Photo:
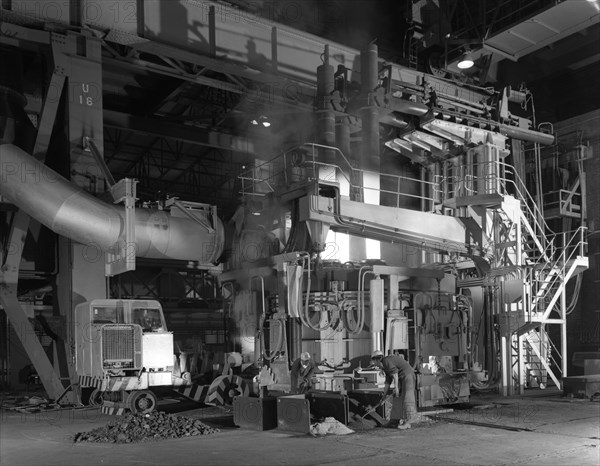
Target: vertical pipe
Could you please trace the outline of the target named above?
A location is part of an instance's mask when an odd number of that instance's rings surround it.
[[[433,197],[431,194],[431,190],[426,183],[427,179],[427,171],[425,167],[421,166],[420,170],[421,184],[420,182],[421,204],[421,211],[426,212],[433,212],[434,206],[432,201],[428,202],[426,198],[429,197]],[[427,264],[427,256],[424,247],[420,252],[420,264]]]
[[[379,109],[374,103],[371,94],[376,89],[378,82],[378,48],[374,43],[370,43],[366,48],[361,51],[361,89],[363,105],[359,112],[362,123],[362,141],[361,168],[371,171],[380,172],[379,146]]]
[[[382,350],[382,335],[384,328],[384,303],[384,280],[380,278],[376,278],[369,281],[369,300],[371,316],[370,322],[370,326],[372,342],[372,351]]]
[[[535,160],[536,170],[535,174],[536,176],[536,191],[538,210],[539,214],[537,220],[543,226],[544,218],[543,192],[544,193],[542,182],[543,179],[542,174],[541,151],[540,145],[536,142],[534,145]]]
[[[428,197],[426,181],[427,181],[426,177],[427,173],[425,167],[421,166],[420,169],[420,177],[421,181],[420,186],[420,193],[421,197],[420,202],[420,209],[424,212],[428,211],[427,200],[426,202],[426,197]]]
[[[144,6],[145,0],[136,0],[136,6],[137,28],[137,32],[139,37],[145,37],[145,13]]]
[[[518,366],[519,394],[523,395],[524,393],[525,362],[524,359],[525,357],[523,349],[524,342],[525,338],[525,334],[522,334],[517,337],[518,345],[517,352],[518,362]]]
[[[84,0],[69,0],[69,12],[70,22],[71,26],[76,26],[80,27],[83,23],[83,12],[84,8],[82,4]]]
[[[362,127],[362,146],[359,158],[360,168],[365,170],[362,174],[363,202],[376,205],[380,205],[380,185],[381,187],[379,145],[380,141],[379,128],[379,110],[374,98],[374,93],[378,85],[378,50],[376,44],[372,43],[361,51],[361,94],[360,98],[361,106],[359,111]],[[380,244],[373,240],[366,239],[365,249],[369,254],[373,253],[380,254]]]
[[[335,126],[336,145],[341,151],[349,162],[351,158],[350,150],[350,125],[346,118],[343,118],[338,121]],[[344,196],[350,196],[350,185],[352,182],[352,172],[345,162],[337,165],[340,166],[344,174],[337,177],[338,181],[340,184],[340,194]]]
[[[561,280],[562,288],[560,297],[561,317],[561,354],[561,383],[567,375],[567,335],[566,310],[567,306],[566,299],[566,283],[564,275],[564,268],[562,272],[563,275]],[[561,389],[564,387],[560,387]]]
[[[508,396],[508,370],[506,362],[508,360],[507,355],[507,338],[503,335],[501,338],[501,351],[502,371],[501,388],[501,392],[502,396]]]
[[[545,360],[543,361],[549,362],[549,358],[548,351],[549,353],[548,340],[549,338],[546,329],[546,325],[542,324],[540,327],[539,336],[539,351],[541,356],[540,361]],[[539,373],[540,377],[539,381],[539,385],[542,390],[547,386],[547,382],[548,372],[543,365],[540,366]]]
[[[331,101],[331,97],[334,90],[334,69],[329,63],[329,46],[325,45],[323,57],[323,64],[317,67],[317,123],[318,131],[317,140],[319,144],[330,146],[335,146],[336,141],[335,124],[335,114],[332,107]],[[335,160],[334,151],[319,149],[319,158],[321,162],[333,163]]]
[[[216,55],[216,21],[215,6],[210,6],[209,9],[209,50],[210,56],[215,57]]]
[[[577,146],[578,152],[578,160],[577,164],[578,170],[578,174],[580,182],[580,188],[581,196],[580,200],[581,212],[581,225],[586,227],[588,218],[587,209],[587,190],[586,173],[584,167],[584,161],[586,158],[586,146],[580,145]]]
[[[508,395],[511,396],[515,394],[514,369],[513,363],[515,354],[514,353],[514,348],[513,344],[518,341],[518,337],[512,333],[508,333],[507,340],[507,359],[505,362],[507,373],[507,377]]]
[[[348,160],[350,159],[350,125],[346,119],[342,119],[335,124],[336,132],[336,145],[341,151]]]
[[[293,361],[299,357],[302,352],[302,324],[296,319],[289,318],[287,322],[289,330],[288,334],[290,339],[288,340],[290,361]]]
[[[271,34],[271,63],[273,72],[277,72],[278,66],[278,36],[276,27],[272,27]]]

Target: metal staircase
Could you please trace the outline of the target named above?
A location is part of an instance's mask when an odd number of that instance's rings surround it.
[[[547,387],[547,380],[548,372],[546,366],[550,358],[548,357],[549,351],[549,346],[547,338],[547,333],[542,327],[538,330],[531,330],[526,333],[522,342],[523,359],[523,363],[526,371],[521,381],[531,387],[536,386],[542,388]],[[555,384],[559,384],[557,380],[552,379]]]
[[[553,233],[545,221],[541,208],[534,200],[513,167],[499,160],[489,160],[472,166],[453,167],[454,176],[441,178],[437,194],[444,206],[453,208],[467,216],[464,222],[473,238],[477,238],[484,253],[489,258],[491,270],[487,274],[495,280],[523,280],[522,291],[514,302],[499,302],[496,318],[504,324],[500,326],[504,342],[502,360],[507,370],[503,371],[502,389],[507,395],[523,390],[525,385],[543,387],[550,381],[560,388],[560,379],[566,375],[566,286],[570,279],[588,267],[588,261],[585,255],[585,226],[570,232]],[[488,149],[484,154],[493,154]]]
[[[519,218],[522,235],[521,241],[516,241],[520,250],[523,275],[523,295],[519,306],[524,315],[523,323],[514,335],[507,338],[517,341],[517,351],[506,357],[512,362],[512,387],[507,387],[510,394],[515,388],[521,392],[525,385],[543,388],[547,385],[547,376],[558,387],[562,386],[560,381],[566,374],[566,286],[570,279],[588,267],[588,261],[585,255],[585,227],[580,227],[572,232],[552,233],[543,218],[540,210],[527,191],[524,184],[516,173],[512,173],[512,194],[522,203]],[[549,325],[556,327],[556,331],[550,332]],[[555,343],[560,337],[560,344]]]

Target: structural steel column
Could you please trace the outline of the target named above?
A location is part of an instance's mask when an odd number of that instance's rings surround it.
[[[54,369],[25,311],[21,306],[17,298],[19,271],[23,248],[30,221],[30,217],[22,211],[17,211],[13,220],[8,242],[9,250],[0,272],[0,302],[29,358],[33,364],[50,398],[55,399],[59,397],[65,389]]]
[[[29,358],[33,364],[50,398],[56,399],[64,392],[65,388],[55,370],[37,336],[29,318],[19,303],[17,294],[18,290],[19,270],[22,254],[30,222],[30,217],[20,210],[15,214],[8,240],[8,248],[5,261],[0,268],[0,301],[11,323]],[[59,66],[55,66],[46,97],[37,130],[37,134],[33,150],[33,154],[43,161],[50,142],[51,135],[64,87],[65,80],[64,69]],[[27,167],[21,167],[16,175],[25,177],[26,173],[20,173]],[[53,34],[52,38],[54,43],[54,39],[60,37]],[[53,98],[48,98],[51,92]],[[2,150],[0,145],[0,160]],[[67,399],[72,400],[71,395]]]
[[[97,39],[74,33],[67,33],[64,43],[54,49],[54,57],[66,68],[68,92],[64,95],[65,113],[64,126],[67,132],[65,143],[54,150],[68,158],[65,160],[72,182],[89,191],[96,190],[97,195],[104,191],[102,171],[87,146],[86,138],[91,139],[99,154],[103,156],[102,67],[102,57],[101,42]],[[71,240],[61,236],[59,240],[59,256],[57,284],[58,313],[64,320],[66,324],[65,354],[62,360],[63,370],[68,368],[68,375],[72,384],[78,384],[77,376],[73,362],[74,356],[70,342],[74,341],[74,332],[78,330],[74,325],[75,319],[73,313],[76,305],[88,300],[107,297],[106,279],[104,275],[104,255],[94,246],[76,244]],[[96,182],[90,183],[93,178]]]

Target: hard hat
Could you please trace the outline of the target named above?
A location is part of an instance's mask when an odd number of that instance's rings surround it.
[[[377,350],[373,352],[371,358],[373,359],[379,357],[383,357],[383,352],[378,350]]]
[[[301,360],[303,361],[307,361],[311,359],[311,357],[310,353],[306,352],[303,352],[300,357]]]

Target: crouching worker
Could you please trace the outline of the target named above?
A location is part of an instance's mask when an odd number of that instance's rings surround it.
[[[402,355],[394,355],[384,356],[381,351],[375,351],[372,355],[371,364],[383,370],[386,378],[382,400],[386,397],[392,381],[394,382],[394,396],[398,398],[401,387],[401,404],[403,408],[403,415],[399,422],[398,429],[409,429],[412,423],[416,423],[419,419],[416,406],[415,393],[415,374],[410,364],[406,361]]]
[[[312,377],[315,372],[316,366],[309,353],[304,351],[301,356],[292,363],[291,370],[291,392],[294,394],[302,394],[307,392],[312,386]]]

